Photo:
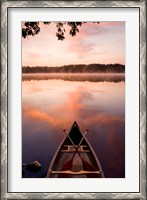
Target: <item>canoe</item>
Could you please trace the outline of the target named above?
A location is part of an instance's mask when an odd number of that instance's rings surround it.
[[[48,170],[47,177],[48,178],[103,178],[105,177],[100,163],[93,149],[90,144],[86,138],[86,134],[82,134],[78,125],[76,121],[75,121],[72,126],[70,131],[63,140],[59,146],[52,160]]]

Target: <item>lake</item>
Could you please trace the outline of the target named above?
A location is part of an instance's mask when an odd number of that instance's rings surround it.
[[[62,130],[66,128],[68,132],[75,120],[78,124],[82,133],[88,128],[90,132],[86,136],[97,155],[102,166],[106,178],[125,178],[125,78],[124,74],[23,74],[22,77],[22,163],[28,164],[36,160],[43,166],[38,173],[27,173],[24,177],[29,178],[42,177],[47,171],[55,152],[62,140],[65,136]]]

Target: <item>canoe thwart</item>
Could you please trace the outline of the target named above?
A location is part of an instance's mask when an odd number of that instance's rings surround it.
[[[64,174],[77,175],[90,174],[101,174],[101,170],[97,171],[88,171],[82,170],[75,172],[76,171],[66,170],[64,171],[50,171],[50,174]]]
[[[61,152],[69,153],[73,153],[77,150],[61,150]],[[90,150],[78,150],[79,153],[85,153],[92,152]]]
[[[87,145],[81,145],[79,148],[78,147],[76,144],[74,148],[74,146],[72,145],[64,145],[61,150],[61,152],[75,152],[75,150],[76,152],[75,147],[77,148],[78,148],[78,153],[79,152],[86,152],[84,153],[89,152],[90,152],[90,151]]]

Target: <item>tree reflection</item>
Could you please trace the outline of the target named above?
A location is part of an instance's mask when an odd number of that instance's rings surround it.
[[[99,82],[116,82],[114,83],[121,82],[125,82],[125,75],[123,74],[23,74],[22,77],[22,81],[28,81],[35,80],[39,81],[40,80],[48,80],[53,79],[57,80],[70,81],[80,81]]]

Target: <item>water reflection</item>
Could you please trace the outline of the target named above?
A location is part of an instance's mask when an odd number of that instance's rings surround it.
[[[40,74],[23,74],[22,79],[22,81],[41,80],[45,80],[54,79],[68,81],[82,81],[99,82],[105,82],[103,81],[110,82],[118,82],[125,81],[125,77],[124,74],[109,74],[107,73],[103,74],[99,73],[95,74],[91,73],[92,74],[86,73],[74,73],[76,74],[70,73],[44,73]]]
[[[24,163],[29,163],[37,159],[43,166],[40,175],[46,172],[53,156],[64,135],[62,131],[65,127],[68,131],[74,120],[77,120],[82,132],[88,128],[90,132],[87,137],[97,154],[102,165],[106,177],[125,177],[125,99],[124,82],[102,82],[68,81],[52,79],[42,80],[38,81],[34,80],[28,81],[23,81],[22,90],[23,98],[22,96],[23,108],[22,113],[23,117],[22,138],[22,158]],[[35,176],[29,174],[28,177]]]

